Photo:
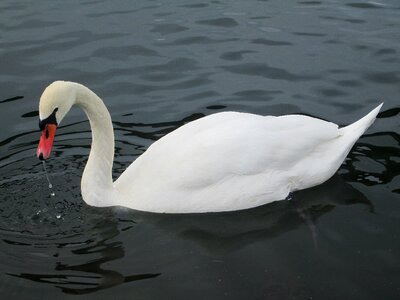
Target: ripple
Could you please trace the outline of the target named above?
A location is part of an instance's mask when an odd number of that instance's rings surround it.
[[[319,16],[319,18],[326,20],[340,21],[341,22],[343,21],[348,23],[355,24],[359,24],[366,23],[366,21],[362,19],[350,18],[344,18],[333,16],[321,15],[323,16]]]
[[[92,53],[92,56],[106,58],[112,60],[125,60],[127,57],[132,56],[159,56],[159,54],[155,51],[142,46],[134,45],[129,45],[131,46],[108,47],[104,47],[100,49],[96,50]]]
[[[63,24],[62,22],[51,21],[47,21],[35,19],[31,20],[21,20],[21,22],[14,25],[8,25],[2,24],[1,23],[0,28],[10,29],[15,30],[25,28],[29,28],[33,29],[38,28],[55,27],[55,26]]]
[[[234,61],[238,61],[243,59],[243,55],[246,54],[251,53],[255,53],[255,51],[245,50],[241,51],[238,51],[226,52],[222,54],[221,54],[220,58],[226,60]]]
[[[375,51],[373,55],[376,56],[381,56],[392,55],[392,54],[394,55],[398,52],[394,49],[390,48],[383,48],[385,49],[380,49],[376,51]]]
[[[363,3],[361,2],[357,2],[353,3],[349,3],[345,5],[355,8],[368,9],[380,9],[384,7],[385,5],[380,3],[374,2]]]
[[[193,4],[181,5],[181,7],[192,8],[204,8],[209,6],[209,4],[207,3],[196,3],[198,4]]]
[[[187,58],[174,58],[170,60],[163,64],[159,64],[149,65],[141,67],[137,67],[136,66],[135,71],[142,73],[163,72],[182,72],[191,71],[195,70],[199,68],[198,65],[197,61]]]
[[[292,43],[283,41],[277,41],[260,38],[252,40],[253,45],[254,44],[260,44],[270,46],[286,46],[293,45]]]
[[[323,3],[320,1],[301,1],[297,3],[301,4],[312,5],[318,5]]]
[[[203,92],[188,95],[177,99],[179,102],[190,101],[195,101],[204,100],[208,98],[214,98],[220,95],[220,94],[214,91],[205,91]]]
[[[378,115],[379,118],[388,118],[396,116],[396,115],[400,114],[400,107],[398,108],[394,108],[385,110],[380,112]]]
[[[246,91],[242,91],[234,93],[234,97],[235,96],[242,98],[243,98],[244,102],[246,100],[252,99],[253,100],[258,99],[266,101],[273,99],[276,95],[283,94],[283,92],[282,91],[274,90],[271,91],[267,90],[244,90]]]
[[[327,97],[341,97],[347,95],[348,93],[338,89],[332,88],[319,88],[316,90],[324,96]]]
[[[155,5],[150,5],[152,6],[147,6],[132,10],[117,10],[105,12],[97,13],[89,13],[85,15],[88,17],[95,17],[93,18],[101,17],[105,17],[123,15],[131,15],[138,12],[145,10],[149,10],[154,9],[159,7]]]
[[[158,24],[154,25],[152,30],[149,31],[154,32],[155,32],[159,33],[163,35],[171,34],[181,32],[188,30],[188,28],[187,27],[175,24]]]
[[[212,110],[221,110],[227,108],[225,105],[209,105],[211,106],[207,106],[206,108]]]
[[[337,80],[337,85],[344,87],[358,87],[363,86],[362,82],[361,82],[357,80],[339,80],[338,82]]]
[[[21,118],[28,118],[37,117],[39,116],[39,112],[36,110],[34,110],[34,111],[26,113],[25,112],[22,116],[21,114]]]
[[[22,96],[14,96],[16,97],[7,98],[9,99],[0,100],[0,103],[3,103],[16,101],[25,98]]]
[[[319,37],[323,37],[327,35],[322,33],[305,32],[293,32],[293,34],[301,36]]]
[[[225,17],[225,18],[210,19],[206,20],[197,21],[196,23],[205,25],[209,25],[213,26],[229,28],[235,27],[239,25],[234,19]]]
[[[76,160],[66,157],[67,161],[71,168],[58,175],[52,171],[51,176],[57,190],[55,197],[46,198],[40,186],[38,177],[22,180],[16,180],[1,184],[2,190],[8,194],[0,204],[0,231],[3,243],[0,248],[4,254],[14,258],[10,264],[3,262],[2,269],[8,276],[15,277],[53,286],[68,294],[86,294],[129,282],[157,277],[161,273],[142,273],[126,275],[107,267],[105,263],[123,258],[125,254],[123,244],[118,238],[121,233],[135,227],[136,223],[132,220],[127,220],[118,215],[111,209],[100,209],[86,206],[80,197],[76,179]],[[27,259],[30,265],[29,270],[25,266]]]
[[[366,21],[361,19],[349,18],[343,20],[349,23],[356,24],[361,24],[366,23]]]
[[[364,78],[369,81],[372,82],[382,84],[398,84],[400,81],[400,80],[399,76],[397,72],[372,72],[370,73],[365,75]]]
[[[247,75],[259,76],[271,79],[285,80],[290,81],[297,81],[310,80],[315,78],[314,76],[306,75],[298,75],[285,70],[280,68],[272,67],[266,64],[262,63],[246,63],[230,66],[222,66],[221,68],[228,71],[232,73]]]
[[[206,85],[211,84],[214,82],[210,79],[206,77],[209,77],[206,75],[202,75],[195,78],[186,80],[169,86],[164,87],[161,89],[170,90],[189,89],[195,87],[203,86]]]
[[[163,64],[151,65],[140,67],[136,67],[135,71],[141,79],[157,82],[170,81],[175,81],[187,77],[186,72],[191,72],[199,68],[195,60],[184,58],[175,58]],[[193,80],[192,78],[188,81]]]
[[[400,143],[400,135],[395,133],[375,133],[367,135],[356,144],[357,146],[355,151],[350,152],[349,157],[344,164],[345,169],[351,170],[351,173],[345,174],[344,176],[347,180],[355,182],[361,182],[366,185],[378,185],[384,183],[388,184],[394,180],[396,176],[396,170],[399,170],[400,166],[400,162],[395,159],[398,151],[394,145]],[[368,143],[364,141],[369,141]]]
[[[205,36],[191,36],[193,37],[180,38],[170,43],[166,43],[162,45],[183,45],[206,44],[210,44],[228,42],[232,42],[237,40],[236,38],[224,39],[213,39],[209,37]]]

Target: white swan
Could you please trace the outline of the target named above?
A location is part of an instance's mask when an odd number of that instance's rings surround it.
[[[115,182],[112,181],[112,168],[114,152],[114,134],[110,115],[103,102],[96,94],[81,84],[71,82],[57,81],[47,87],[41,97],[39,107],[40,126],[42,133],[36,155],[43,160],[49,157],[56,127],[74,104],[81,107],[89,119],[92,131],[92,146],[87,164],[83,173],[81,184],[82,197],[89,205],[101,207],[117,205],[143,211],[170,213],[195,213],[240,210],[258,206],[277,200],[285,199],[290,192],[315,186],[329,179],[337,170],[356,141],[373,122],[382,105],[380,105],[363,118],[349,126],[339,129],[336,124],[301,115],[292,115],[277,117],[234,112],[217,113],[189,123],[168,134],[153,144],[123,172]]]

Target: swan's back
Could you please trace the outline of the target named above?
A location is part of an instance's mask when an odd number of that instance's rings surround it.
[[[290,191],[306,188],[321,183],[331,177],[341,164],[343,153],[350,150],[352,144],[345,147],[340,143],[341,135],[337,125],[314,118],[300,115],[292,115],[277,117],[230,112],[216,114],[191,122],[170,133],[155,143],[127,169],[115,183],[115,187],[134,202],[137,209],[150,210],[156,208],[158,212],[189,212],[224,211],[248,208],[285,198]],[[338,151],[336,145],[340,145],[345,151]]]

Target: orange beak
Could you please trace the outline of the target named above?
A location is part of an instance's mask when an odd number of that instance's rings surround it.
[[[52,124],[46,124],[44,129],[42,132],[38,146],[37,151],[37,157],[42,160],[47,160],[50,155],[53,142],[57,126],[58,125]]]

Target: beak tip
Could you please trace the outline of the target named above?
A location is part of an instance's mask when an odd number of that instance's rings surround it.
[[[44,161],[45,160],[43,154],[44,153],[40,153],[38,156],[38,158],[42,161]]]

